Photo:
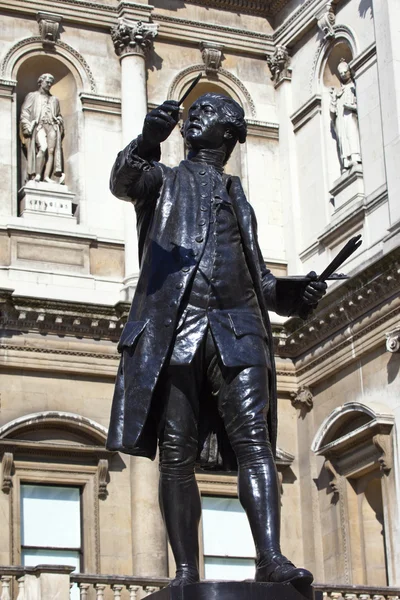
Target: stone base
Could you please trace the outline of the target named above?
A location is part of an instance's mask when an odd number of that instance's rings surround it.
[[[362,164],[353,167],[349,170],[344,172],[334,183],[332,188],[329,193],[333,199],[335,209],[334,214],[339,211],[343,212],[350,203],[354,204],[355,201],[364,199],[364,186]]]
[[[306,598],[310,600],[313,598],[313,591],[311,586],[305,586],[301,592],[289,583],[280,584],[274,583],[260,583],[252,581],[246,581],[238,582],[234,581],[222,582],[205,581],[199,583],[177,587],[167,587],[148,596],[151,600],[303,600]]]
[[[26,218],[38,218],[42,219],[45,216],[55,217],[69,220],[75,223],[76,219],[73,215],[73,203],[75,195],[69,191],[65,185],[61,185],[57,183],[36,182],[32,180],[19,190],[20,208],[20,216]]]

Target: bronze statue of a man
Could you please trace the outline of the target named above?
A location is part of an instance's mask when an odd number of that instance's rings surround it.
[[[54,76],[46,72],[38,78],[38,90],[27,94],[22,105],[20,119],[20,135],[22,144],[26,147],[27,157],[27,167],[28,179],[41,180],[43,175],[44,181],[50,183],[52,174],[61,178],[59,184],[64,182],[62,154],[62,139],[64,135],[64,123],[61,114],[59,100],[50,94],[50,90],[54,82]]]
[[[195,478],[195,466],[198,462],[208,467],[237,469],[239,498],[248,516],[257,552],[256,581],[310,584],[313,578],[309,571],[296,567],[282,555],[280,547],[280,500],[274,456],[276,446],[277,406],[272,334],[267,310],[273,310],[284,315],[294,314],[302,301],[314,306],[325,292],[326,283],[311,282],[307,285],[276,279],[265,266],[258,244],[254,213],[244,194],[239,178],[224,174],[224,166],[237,142],[243,143],[247,135],[243,109],[229,97],[209,92],[196,100],[190,109],[182,131],[190,154],[176,168],[170,168],[160,163],[160,143],[168,137],[178,121],[178,102],[167,101],[146,116],[142,134],[118,154],[111,176],[111,191],[120,199],[133,202],[136,211],[141,269],[130,313],[119,343],[122,356],[116,383],[107,448],[154,459],[158,440],[160,463],[160,506],[177,566],[176,576],[171,585],[181,585],[199,581],[198,529],[201,510],[199,493]]]

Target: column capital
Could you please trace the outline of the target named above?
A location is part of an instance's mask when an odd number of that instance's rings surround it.
[[[121,58],[127,55],[139,55],[144,57],[146,53],[152,46],[153,41],[157,34],[157,25],[153,23],[145,23],[141,21],[127,22],[121,17],[116,25],[111,28],[111,36],[113,41],[116,54]]]
[[[289,52],[286,46],[281,45],[277,45],[273,54],[268,54],[266,57],[269,68],[271,72],[271,78],[276,85],[283,79],[291,79],[290,59]]]
[[[220,67],[223,58],[222,53],[223,49],[223,45],[213,42],[205,40],[200,42],[200,49],[203,61],[205,68],[207,74],[216,73]]]

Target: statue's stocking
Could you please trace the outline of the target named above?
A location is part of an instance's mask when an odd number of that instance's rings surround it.
[[[176,578],[171,585],[179,585],[185,583],[193,583],[199,580],[198,566],[199,562],[198,530],[201,513],[201,505],[199,491],[194,474],[179,476],[167,474],[160,472],[159,497],[161,511],[176,564]]]

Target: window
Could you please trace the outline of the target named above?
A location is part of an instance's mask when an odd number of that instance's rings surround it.
[[[202,500],[203,514],[202,512],[203,536],[204,568],[206,579],[216,579],[239,580],[254,578],[255,564],[255,549],[247,517],[237,498],[218,497],[204,496]]]
[[[20,487],[21,501],[21,555],[22,565],[33,566],[40,564],[61,564],[75,566],[75,571],[81,571],[82,550],[81,537],[81,491],[79,487],[27,484],[22,483]]]

